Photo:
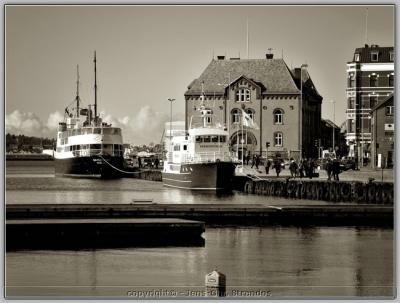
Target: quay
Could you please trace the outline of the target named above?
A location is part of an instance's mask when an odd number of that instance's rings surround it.
[[[148,218],[152,218],[153,222],[167,218],[175,218],[205,222],[207,226],[238,225],[290,225],[307,226],[311,225],[332,226],[383,226],[392,227],[394,219],[393,206],[389,205],[353,204],[347,204],[343,203],[331,205],[303,205],[294,203],[289,205],[269,206],[258,204],[142,204],[136,204],[6,204],[6,220],[47,219],[77,219]]]
[[[149,246],[204,246],[204,239],[200,236],[205,230],[205,226],[203,222],[171,218],[90,218],[80,219],[66,218],[26,219],[6,219],[6,246],[7,250],[25,249],[64,249],[114,247]]]

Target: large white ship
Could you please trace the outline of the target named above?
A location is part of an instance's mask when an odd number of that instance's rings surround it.
[[[74,105],[71,109],[66,108],[64,117],[64,121],[59,123],[57,137],[57,143],[56,150],[54,154],[55,162],[55,172],[57,176],[84,177],[112,178],[121,176],[124,161],[123,156],[123,143],[121,129],[106,123],[97,115],[97,94],[96,61],[96,52],[94,58],[95,84],[95,101],[93,106],[89,105],[88,108],[80,108],[79,85],[79,69],[77,75],[77,90]]]
[[[198,190],[227,190],[231,189],[236,163],[229,149],[229,134],[227,130],[213,121],[213,112],[202,104],[198,110],[200,115],[191,117],[188,132],[182,136],[173,136],[170,141],[167,153],[167,160],[164,166],[162,174],[163,185],[171,187]]]

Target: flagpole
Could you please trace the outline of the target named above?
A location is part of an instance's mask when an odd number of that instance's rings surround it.
[[[241,156],[242,166],[242,168],[244,163],[243,162],[243,140],[244,142],[243,137],[243,122],[242,120],[241,131],[241,142],[242,152]]]

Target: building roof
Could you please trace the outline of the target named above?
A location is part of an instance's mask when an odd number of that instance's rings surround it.
[[[296,94],[300,93],[293,76],[283,59],[242,59],[238,60],[212,60],[200,76],[200,77],[191,82],[185,95],[199,95],[202,91],[202,82],[205,94],[223,94],[229,83],[229,77],[231,83],[243,76],[255,82],[265,88],[265,92],[270,93],[292,93]]]
[[[351,62],[355,62],[355,56],[356,54],[360,54],[360,60],[356,62],[358,62],[365,63],[375,63],[390,62],[394,62],[390,60],[390,53],[394,51],[394,47],[380,47],[377,45],[372,45],[370,46],[366,45],[365,47],[361,48],[356,48],[355,53],[354,51],[353,61]],[[371,61],[371,53],[373,53],[374,52],[378,52],[378,61]]]
[[[332,128],[334,127],[335,128],[339,129],[340,127],[330,120],[328,119],[321,119],[321,122],[326,124],[327,127]]]
[[[372,108],[371,109],[370,111],[371,113],[375,111],[383,106],[387,105],[391,100],[393,104],[393,93],[391,94],[385,99],[378,103]]]

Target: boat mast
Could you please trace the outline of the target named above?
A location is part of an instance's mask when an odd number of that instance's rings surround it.
[[[97,77],[96,60],[96,50],[94,53],[94,66],[95,82],[94,87],[95,93],[95,97],[94,110],[94,114],[95,124],[97,120]]]
[[[80,105],[79,88],[79,65],[77,65],[77,81],[76,98],[76,116],[78,119],[80,114],[79,110],[80,111],[79,107]]]

